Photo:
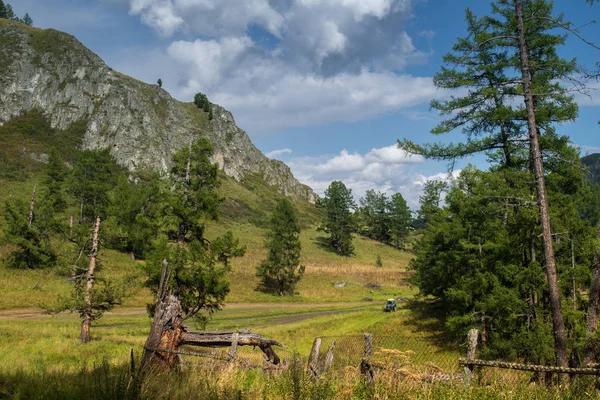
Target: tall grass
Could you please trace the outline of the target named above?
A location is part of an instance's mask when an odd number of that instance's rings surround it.
[[[525,385],[510,387],[489,385],[467,388],[461,383],[430,382],[394,376],[376,377],[373,385],[365,382],[357,368],[352,368],[331,372],[317,379],[308,374],[300,361],[293,361],[284,371],[268,374],[258,369],[243,370],[230,365],[198,367],[171,373],[151,373],[144,376],[125,361],[117,366],[104,362],[91,367],[83,367],[76,372],[20,371],[5,373],[0,371],[0,398],[57,400],[86,399],[123,399],[127,400],[156,399],[182,400],[187,399],[291,399],[295,400],[312,399],[318,400],[337,399],[479,399],[489,400],[502,399],[596,399],[596,393],[589,384],[580,389],[574,385],[569,388],[548,388],[536,385]]]

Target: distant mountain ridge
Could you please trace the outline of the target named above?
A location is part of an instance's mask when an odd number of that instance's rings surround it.
[[[278,186],[281,193],[291,197],[298,197],[314,202],[316,197],[312,189],[296,180],[288,166],[281,162],[267,158],[254,146],[245,132],[237,126],[231,113],[216,104],[212,105],[213,119],[209,120],[208,115],[193,104],[180,102],[156,85],[147,84],[113,70],[71,35],[51,29],[38,29],[0,18],[0,119],[0,125],[23,112],[39,110],[47,117],[53,128],[64,129],[73,123],[84,121],[87,126],[81,145],[86,149],[109,149],[117,162],[132,171],[138,169],[169,170],[173,153],[201,136],[210,138],[215,150],[214,160],[228,176],[240,181],[247,173],[262,175],[268,184]]]
[[[588,177],[592,182],[596,184],[600,184],[600,153],[595,153],[586,156],[581,159],[583,165],[589,168]]]

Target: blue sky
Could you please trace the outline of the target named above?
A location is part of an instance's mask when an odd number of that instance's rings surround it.
[[[465,35],[464,10],[467,6],[479,15],[489,12],[489,2],[478,0],[98,0],[12,0],[12,6],[19,15],[29,12],[37,27],[53,28],[71,33],[115,69],[144,81],[154,83],[160,77],[168,91],[179,100],[190,101],[198,90],[207,93],[211,100],[232,111],[240,127],[246,130],[254,142],[263,152],[288,163],[297,177],[321,193],[332,180],[343,180],[359,196],[370,187],[390,193],[400,191],[413,207],[417,204],[422,184],[431,177],[443,178],[447,171],[444,163],[406,157],[393,147],[396,139],[406,137],[419,143],[439,139],[428,133],[441,119],[436,112],[428,109],[429,100],[447,95],[433,86],[432,77],[440,68],[443,54],[450,50],[457,37]],[[585,152],[600,152],[600,95],[592,90],[592,99],[577,95],[581,106],[578,121],[559,127]],[[564,12],[566,19],[582,25],[600,17],[600,5],[591,7],[583,0],[556,0],[554,10]],[[566,57],[577,57],[580,64],[591,68],[600,58],[600,53],[574,37],[560,53]],[[600,45],[600,25],[593,24],[582,28],[582,35]],[[485,168],[485,157],[479,156],[460,163],[459,168],[470,162]],[[442,138],[446,140],[460,139],[460,131]],[[600,88],[599,82],[592,82],[592,88]]]

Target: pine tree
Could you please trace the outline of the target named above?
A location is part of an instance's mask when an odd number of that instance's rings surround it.
[[[30,17],[28,13],[26,13],[23,18],[22,21],[25,25],[32,26],[33,26],[33,21],[31,17]]]
[[[325,197],[323,200],[327,213],[326,227],[330,235],[329,242],[331,248],[335,250],[338,255],[351,256],[354,252],[354,247],[352,244],[352,231],[354,226],[351,211],[355,206],[352,196],[352,191],[345,186],[341,181],[333,181],[325,191]]]
[[[409,232],[412,220],[412,216],[411,211],[401,193],[396,193],[392,195],[389,205],[390,232],[392,241],[393,241],[395,247],[402,248],[403,245]]]
[[[56,255],[50,245],[50,230],[46,218],[40,217],[36,214],[33,215],[32,224],[29,223],[30,218],[29,205],[23,201],[18,201],[5,202],[4,213],[5,224],[3,228],[3,234],[2,241],[11,244],[17,248],[15,251],[8,255],[7,264],[12,267],[24,269],[26,268],[33,269],[43,268],[53,266],[56,259]]]
[[[48,162],[45,168],[46,175],[44,181],[48,189],[47,201],[55,212],[61,212],[66,208],[67,204],[63,194],[63,185],[64,185],[67,172],[62,159],[56,148],[52,147],[48,155]]]
[[[108,244],[113,248],[128,252],[134,257],[144,257],[151,249],[152,243],[158,236],[162,219],[161,208],[164,204],[164,197],[161,192],[161,183],[157,176],[152,177],[148,182],[141,180],[136,184],[129,181],[125,173],[121,173],[118,178],[116,186],[112,194],[110,204],[107,209],[108,219],[104,225]]]
[[[83,150],[75,162],[68,181],[69,190],[77,200],[80,211],[79,224],[86,223],[86,219],[92,219],[98,216],[104,219],[106,215],[106,208],[110,202],[108,193],[115,183],[119,168],[112,158],[108,149],[100,151]]]
[[[157,81],[157,84],[159,88],[162,88],[162,83],[163,85],[162,79],[159,78]]]
[[[4,0],[0,0],[0,18],[3,18],[8,19],[8,15],[7,13],[6,6],[3,1]]]
[[[276,289],[280,296],[287,294],[294,295],[296,286],[304,274],[305,267],[300,265],[300,258],[301,246],[299,237],[300,228],[297,216],[292,203],[286,199],[281,199],[277,204],[270,221],[270,230],[265,245],[268,251],[267,258],[258,265],[256,274],[261,280],[261,289],[266,291]]]
[[[204,221],[208,219],[217,219],[220,199],[216,191],[218,186],[217,165],[210,162],[213,151],[212,145],[208,139],[203,137],[173,156],[174,165],[171,171],[171,189],[167,196],[165,212],[167,237],[157,241],[146,262],[142,267],[148,277],[146,284],[151,290],[156,291],[161,280],[162,263],[164,259],[169,264],[170,272],[167,288],[180,299],[182,309],[186,318],[196,317],[203,324],[216,311],[220,309],[229,290],[227,275],[231,268],[230,258],[245,255],[245,247],[239,245],[239,241],[229,232],[213,240],[206,239],[204,235]],[[154,310],[154,305],[149,305],[149,311]]]
[[[386,193],[376,192],[373,190],[367,190],[364,197],[359,200],[360,203],[359,212],[363,218],[366,226],[365,235],[383,243],[389,243],[391,238],[390,234],[391,224],[390,215],[388,211],[389,203]]]
[[[420,198],[420,207],[417,213],[417,217],[415,223],[417,229],[422,229],[426,227],[430,221],[440,209],[442,193],[447,190],[448,186],[444,181],[431,180],[426,182],[423,188],[423,192]]]

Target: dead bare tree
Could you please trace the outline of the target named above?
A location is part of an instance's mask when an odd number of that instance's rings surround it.
[[[37,181],[34,185],[34,186],[30,203],[29,216],[28,222],[28,226],[31,227],[33,222],[34,210],[35,198],[37,185]]]
[[[90,339],[90,328],[93,317],[92,306],[92,294],[95,278],[94,274],[96,268],[99,239],[100,217],[97,217],[94,227],[92,239],[92,247],[90,255],[90,259],[86,279],[85,295],[84,296],[85,308],[82,312],[82,323],[80,337],[82,343],[89,343]]]
[[[144,354],[141,366],[143,371],[154,370],[172,370],[178,366],[179,360],[179,353],[178,349],[181,345],[204,347],[225,347],[246,345],[259,347],[271,362],[276,365],[281,361],[271,346],[284,346],[275,340],[268,339],[247,330],[237,331],[204,331],[188,330],[183,324],[184,318],[179,298],[168,290],[168,284],[171,273],[167,260],[163,260],[160,283],[157,293],[157,300],[154,312],[154,316],[150,332],[144,348]]]

